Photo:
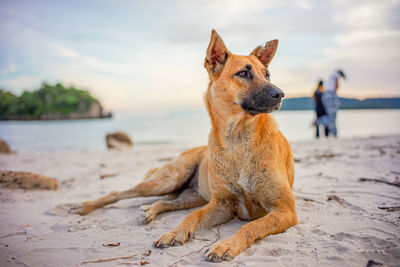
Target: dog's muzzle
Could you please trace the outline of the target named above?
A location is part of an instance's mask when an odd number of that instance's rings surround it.
[[[245,111],[252,114],[265,113],[269,113],[275,110],[277,110],[281,107],[282,99],[284,96],[284,92],[276,86],[272,85],[268,85],[263,87],[259,89],[252,90],[248,96],[243,99],[241,106]]]

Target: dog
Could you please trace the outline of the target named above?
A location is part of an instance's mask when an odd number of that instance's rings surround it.
[[[275,121],[269,113],[280,108],[284,92],[271,82],[268,67],[277,50],[278,40],[269,41],[263,46],[259,46],[248,56],[235,55],[228,51],[224,43],[214,29],[206,54],[204,66],[209,75],[210,81],[205,96],[205,100],[212,126],[207,146],[197,147],[184,152],[160,168],[149,171],[143,182],[126,191],[112,193],[93,201],[88,201],[74,206],[70,212],[83,215],[104,206],[127,198],[164,195],[180,191],[179,197],[172,200],[160,200],[151,205],[142,206],[139,211],[139,222],[146,223],[152,221],[158,214],[167,211],[205,206],[191,213],[174,229],[160,236],[154,243],[154,247],[161,248],[182,244],[193,238],[193,234],[200,228],[218,225],[227,222],[236,216],[241,219],[251,221],[240,228],[235,234],[212,247],[206,254],[206,260],[216,262],[231,260],[242,251],[253,244],[257,240],[273,234],[278,234],[298,223],[292,187],[294,176],[294,161],[289,143],[279,130]]]

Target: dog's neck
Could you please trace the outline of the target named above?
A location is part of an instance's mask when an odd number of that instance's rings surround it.
[[[221,148],[225,148],[233,142],[240,143],[245,145],[249,142],[260,142],[270,129],[278,129],[275,127],[271,127],[271,124],[276,124],[275,120],[268,114],[264,114],[252,115],[241,109],[239,109],[232,113],[232,108],[230,103],[221,103],[217,106],[213,101],[213,100],[209,89],[205,96],[206,105],[211,120],[212,128],[209,138],[212,143]]]

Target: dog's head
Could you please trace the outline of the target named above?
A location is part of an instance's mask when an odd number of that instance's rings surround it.
[[[207,53],[204,65],[209,74],[211,83],[209,89],[213,99],[222,104],[228,105],[232,108],[237,110],[241,109],[250,114],[269,113],[280,108],[284,92],[272,83],[271,84],[268,66],[275,54],[279,40],[273,40],[266,43],[265,46],[259,46],[248,56],[235,55],[229,52],[225,46],[222,40],[214,30],[212,30],[211,40],[207,50]]]

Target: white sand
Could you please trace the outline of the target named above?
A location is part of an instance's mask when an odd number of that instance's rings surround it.
[[[204,252],[217,238],[220,232],[219,241],[231,235],[246,222],[236,219],[224,225],[200,230],[195,235],[195,239],[181,246],[164,249],[153,248],[152,243],[159,235],[173,228],[192,210],[168,212],[161,215],[149,225],[139,226],[135,217],[140,205],[152,203],[157,197],[124,200],[84,216],[63,214],[62,210],[52,210],[60,215],[51,214],[50,210],[58,204],[79,202],[95,198],[115,190],[123,190],[137,184],[148,169],[163,164],[159,159],[175,156],[185,149],[147,148],[135,148],[129,151],[86,151],[23,153],[0,155],[0,169],[34,172],[59,179],[61,186],[60,191],[27,191],[20,189],[0,189],[0,266],[79,266],[86,261],[136,255],[138,256],[102,263],[88,263],[87,266],[116,266],[149,264],[145,266],[167,266],[177,262],[178,266],[365,266],[369,259],[391,266],[400,266],[400,211],[388,212],[377,207],[400,205],[400,188],[386,184],[358,181],[359,177],[380,178],[399,183],[400,169],[400,136],[377,138],[340,140],[321,140],[317,142],[303,142],[292,144],[296,161],[296,171],[294,187],[299,224],[283,233],[262,239],[231,261],[217,264],[204,261]],[[104,247],[103,244],[121,242],[119,247]],[[118,175],[101,180],[100,175],[114,173]],[[336,195],[342,201],[327,200],[328,195]],[[149,250],[153,252],[148,256],[143,255]]]

